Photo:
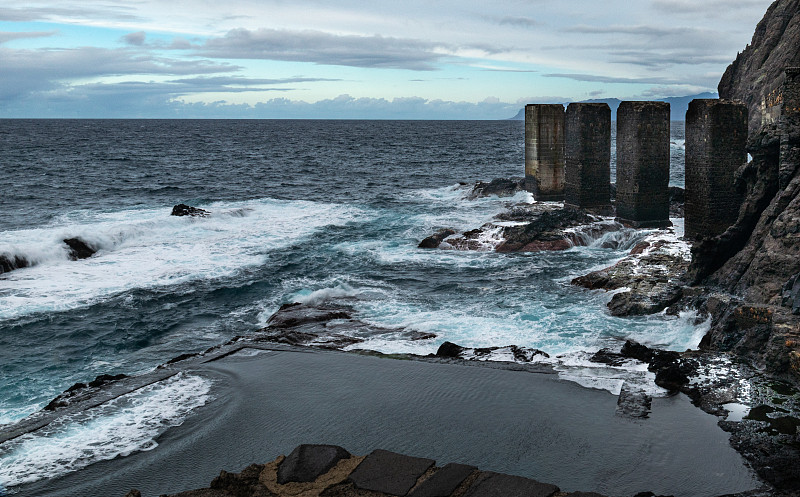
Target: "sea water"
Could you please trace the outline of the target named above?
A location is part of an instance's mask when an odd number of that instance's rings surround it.
[[[446,340],[470,347],[517,345],[544,350],[565,378],[617,393],[623,381],[636,381],[658,393],[642,365],[613,369],[597,367],[586,360],[602,347],[618,348],[626,338],[677,351],[696,346],[708,326],[694,324],[694,315],[617,318],[607,312],[608,294],[571,286],[570,279],[618,261],[649,232],[615,232],[617,249],[604,248],[603,240],[561,252],[507,254],[417,249],[420,240],[440,229],[469,230],[480,226],[514,203],[534,201],[530,194],[469,200],[470,185],[479,180],[523,175],[524,123],[517,121],[456,121],[0,120],[0,163],[4,178],[0,195],[0,254],[24,257],[35,265],[0,275],[0,424],[11,423],[36,411],[69,386],[102,374],[143,373],[182,353],[195,352],[262,328],[281,304],[350,297],[359,319],[379,327],[435,333],[436,339],[409,341],[408,334],[387,332],[369,338],[357,346],[385,352],[432,353]],[[78,420],[0,448],[0,485],[8,486],[73,470],[94,461],[152,447],[153,438],[210,398],[208,382],[189,376],[137,394],[109,407],[100,420]],[[683,187],[683,125],[672,123],[671,185]],[[90,259],[70,261],[63,239],[78,236],[100,250]],[[211,211],[208,217],[171,217],[172,205],[184,203]],[[169,410],[157,408],[159,396],[177,399]]]

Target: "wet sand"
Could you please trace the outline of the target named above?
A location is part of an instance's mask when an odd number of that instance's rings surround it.
[[[684,395],[653,399],[651,418],[633,420],[615,415],[617,396],[557,379],[556,375],[461,365],[396,360],[337,352],[295,350],[262,352],[254,356],[238,354],[191,368],[189,372],[213,379],[212,400],[193,414],[180,426],[169,429],[159,438],[156,449],[94,464],[62,478],[41,481],[17,488],[23,496],[119,496],[136,487],[147,497],[207,486],[220,470],[239,471],[250,463],[265,463],[303,443],[337,444],[356,454],[365,454],[377,448],[449,462],[460,462],[495,471],[523,476],[558,485],[563,490],[594,491],[609,495],[631,495],[644,490],[678,497],[711,496],[748,490],[759,485],[728,441],[728,435],[717,426],[717,418],[693,407]]]

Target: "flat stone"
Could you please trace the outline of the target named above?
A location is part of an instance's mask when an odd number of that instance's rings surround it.
[[[559,491],[559,487],[554,485],[541,483],[535,480],[522,477],[502,474],[491,472],[482,472],[481,474],[463,496],[465,497],[551,497]]]
[[[418,480],[436,461],[430,459],[413,457],[378,449],[369,454],[363,462],[350,475],[349,480],[359,489],[375,491],[397,496],[405,496]]]
[[[295,448],[278,467],[277,476],[277,482],[282,485],[291,482],[310,482],[315,480],[321,475],[326,473],[337,464],[340,460],[348,458],[352,455],[344,448],[333,445],[320,445],[304,444]]]
[[[579,491],[577,492],[573,492],[566,495],[565,497],[607,497],[603,495],[595,492],[583,492]]]
[[[411,497],[449,497],[464,480],[478,468],[463,464],[449,463],[423,482],[408,495]]]

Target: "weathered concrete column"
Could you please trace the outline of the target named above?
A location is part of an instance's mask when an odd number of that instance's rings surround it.
[[[779,175],[781,188],[786,187],[800,164],[800,67],[786,68],[785,75],[786,77],[781,91],[782,95],[781,114],[779,125],[780,135],[780,158]]]
[[[670,104],[665,102],[637,101],[622,101],[617,111],[617,123],[616,146],[617,159],[616,206],[617,220],[623,224],[634,227],[662,227],[672,225],[669,220],[670,120]]]
[[[606,103],[572,103],[567,107],[565,125],[566,152],[565,171],[565,207],[583,209],[602,214],[611,213],[610,194],[610,156],[611,134],[611,111]]]
[[[744,195],[736,191],[734,183],[734,172],[746,162],[746,145],[748,126],[748,113],[746,105],[726,100],[708,99],[695,99],[690,104],[686,115],[685,192],[685,236],[690,239],[715,236],[722,233],[736,221]]]
[[[535,200],[541,201],[564,200],[564,169],[565,165],[564,122],[565,111],[562,104],[528,104],[525,108],[525,188],[534,195]]]

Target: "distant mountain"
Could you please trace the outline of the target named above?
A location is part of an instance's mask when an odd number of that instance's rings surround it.
[[[670,102],[671,120],[681,121],[685,119],[685,115],[690,101],[694,99],[710,99],[719,98],[716,93],[707,92],[699,94],[679,97],[672,97],[661,99],[654,99],[658,101]],[[607,103],[611,109],[612,113],[612,120],[616,120],[616,112],[621,100],[616,98],[610,98],[606,99],[593,99],[580,101],[590,103]],[[524,107],[513,117],[509,120],[524,120]],[[561,102],[562,105],[568,105],[568,103]]]

